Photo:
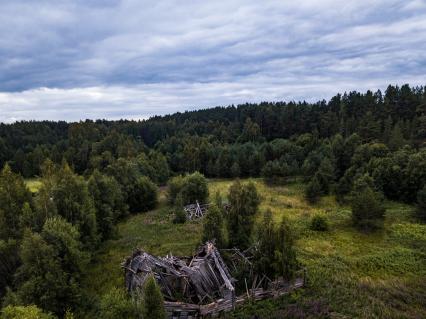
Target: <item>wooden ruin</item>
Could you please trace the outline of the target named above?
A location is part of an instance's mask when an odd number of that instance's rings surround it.
[[[201,246],[197,253],[191,258],[178,258],[173,256],[159,257],[155,257],[141,250],[137,250],[131,257],[127,259],[123,265],[126,271],[125,275],[126,287],[130,292],[141,288],[148,277],[153,274],[161,288],[166,301],[177,301],[177,296],[185,301],[199,304],[213,301],[220,298],[227,298],[235,294],[235,289],[233,283],[233,279],[218,250],[211,242],[207,242],[205,245]]]
[[[138,295],[148,277],[153,275],[161,289],[165,300],[164,304],[169,318],[194,318],[215,317],[225,312],[231,311],[237,306],[249,300],[255,301],[270,298],[275,298],[288,293],[295,289],[303,286],[305,282],[304,272],[298,274],[297,278],[290,282],[281,280],[272,281],[264,276],[259,281],[256,274],[252,287],[248,288],[246,282],[246,292],[236,297],[235,286],[235,280],[232,276],[219,251],[210,241],[205,244],[201,246],[193,257],[184,257],[180,258],[172,256],[160,257],[153,256],[140,249],[135,251],[132,256],[128,257],[122,265],[125,271],[125,281],[127,290]],[[249,258],[237,249],[233,249],[230,262],[235,269],[239,263],[251,263]],[[253,276],[250,271],[247,276]],[[267,279],[267,285],[264,284]]]
[[[197,200],[195,204],[191,204],[184,206],[184,210],[186,214],[188,220],[193,220],[201,218],[205,215],[208,210],[208,206],[209,208],[210,204],[199,204],[199,202]]]

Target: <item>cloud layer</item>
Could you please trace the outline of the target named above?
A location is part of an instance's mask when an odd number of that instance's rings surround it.
[[[7,122],[24,119],[78,120],[88,118],[145,118],[155,114],[162,114],[196,108],[266,100],[313,100],[327,98],[340,91],[385,88],[387,84],[426,85],[426,0],[362,0],[346,2],[334,0],[264,1],[244,0],[208,1],[194,0],[190,1],[92,0],[22,1],[16,0],[0,6],[0,121]]]

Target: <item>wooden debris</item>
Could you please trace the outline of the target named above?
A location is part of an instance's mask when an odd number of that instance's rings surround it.
[[[129,292],[133,292],[141,289],[149,275],[153,274],[159,285],[166,300],[171,301],[177,301],[178,299],[199,304],[210,302],[234,293],[233,279],[218,250],[211,242],[207,242],[205,245],[201,246],[197,253],[190,259],[186,258],[179,258],[171,256],[162,257],[155,257],[141,250],[137,250],[131,257],[127,258],[123,265],[125,272],[126,287]]]
[[[186,212],[188,221],[189,220],[192,220],[202,218],[206,213],[210,204],[206,204],[200,205],[198,201],[197,200],[195,204],[191,204],[184,206],[184,211]]]
[[[138,249],[132,256],[128,257],[122,265],[125,271],[125,279],[127,290],[138,294],[148,276],[153,275],[160,287],[165,299],[164,305],[169,318],[182,318],[191,319],[207,317],[216,317],[225,312],[232,311],[236,306],[249,300],[254,301],[270,298],[275,298],[288,293],[295,289],[302,287],[305,283],[305,269],[300,270],[294,280],[290,282],[281,279],[273,281],[263,275],[259,276],[255,273],[251,290],[245,282],[246,292],[237,298],[234,285],[235,281],[217,249],[212,242],[208,242],[200,247],[195,256],[178,258],[173,256],[156,257]],[[224,250],[231,253],[231,263],[236,267],[241,263],[247,263],[251,265],[251,251],[242,252],[237,249]],[[262,285],[266,280],[267,285]],[[258,288],[262,286],[268,289]],[[249,276],[254,275],[250,272]]]

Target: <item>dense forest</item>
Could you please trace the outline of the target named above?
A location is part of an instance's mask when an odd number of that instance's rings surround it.
[[[158,187],[169,183],[169,191],[182,189],[180,198],[173,197],[171,205],[188,204],[199,198],[191,196],[191,188],[204,178],[232,178],[261,177],[270,184],[281,184],[297,177],[306,182],[305,199],[313,204],[321,196],[332,194],[342,203],[352,202],[354,225],[373,229],[384,212],[379,203],[384,198],[418,205],[421,219],[426,216],[426,87],[388,86],[385,92],[353,92],[337,95],[328,100],[315,103],[299,102],[266,102],[214,108],[174,114],[141,121],[86,120],[78,123],[35,121],[0,124],[0,278],[0,296],[8,312],[20,312],[9,305],[36,305],[45,311],[61,317],[72,318],[72,310],[88,308],[79,289],[84,270],[99,245],[116,234],[116,223],[126,216],[153,209],[158,201]],[[237,225],[233,226],[231,213],[228,239],[247,248],[251,236]],[[38,178],[43,186],[33,195],[23,181],[29,178]],[[245,188],[237,183],[231,190],[230,198],[241,192],[245,203],[254,196],[243,197]],[[319,218],[316,228],[325,227]],[[212,214],[210,224],[218,224]],[[207,200],[208,195],[204,189],[202,198]],[[363,214],[367,211],[371,214],[367,219]],[[193,173],[184,177],[173,177]],[[40,311],[36,308],[27,311]]]
[[[0,167],[8,162],[12,170],[26,178],[41,175],[42,163],[48,158],[58,165],[64,161],[78,174],[88,176],[95,170],[105,172],[112,169],[119,159],[137,167],[141,174],[147,176],[156,183],[163,184],[173,174],[198,171],[209,177],[245,177],[250,176],[283,177],[303,175],[310,180],[320,168],[330,170],[332,183],[339,186],[336,191],[346,193],[355,175],[367,173],[374,177],[375,186],[390,198],[413,201],[424,180],[425,154],[423,148],[426,138],[426,89],[422,87],[412,88],[408,85],[388,87],[383,95],[381,91],[361,93],[352,92],[334,96],[328,102],[322,101],[312,104],[304,102],[247,104],[236,106],[220,107],[151,118],[145,121],[109,121],[103,120],[74,123],[58,122],[21,122],[0,125]]]

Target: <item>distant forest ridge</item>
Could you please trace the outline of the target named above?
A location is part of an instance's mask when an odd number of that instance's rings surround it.
[[[244,104],[236,106],[218,107],[163,116],[157,116],[141,121],[122,120],[116,121],[100,120],[94,121],[88,120],[74,123],[46,121],[26,121],[0,125],[0,167],[8,162],[14,171],[28,177],[40,175],[40,165],[48,158],[57,163],[66,161],[77,173],[87,175],[95,170],[104,171],[120,158],[137,162],[143,175],[147,175],[157,183],[164,183],[170,175],[198,171],[210,177],[285,176],[298,175],[313,176],[324,158],[329,159],[333,167],[333,180],[339,182],[351,167],[358,165],[358,173],[363,172],[374,173],[372,159],[394,157],[400,150],[407,153],[396,160],[400,166],[408,165],[408,156],[423,156],[426,134],[426,87],[404,86],[389,86],[384,93],[380,91],[354,92],[335,95],[328,102],[324,100],[315,103],[299,102],[264,102],[257,104]],[[392,197],[411,197],[415,194],[396,195]],[[355,161],[366,161],[359,165]],[[421,165],[420,172],[426,171]]]

